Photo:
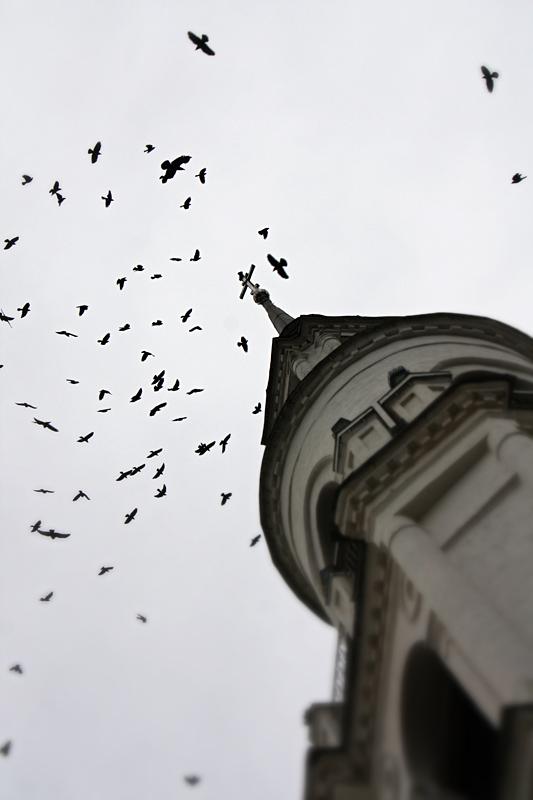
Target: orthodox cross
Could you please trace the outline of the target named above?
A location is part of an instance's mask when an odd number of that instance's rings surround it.
[[[240,299],[243,299],[248,288],[253,296],[259,291],[259,284],[255,284],[251,282],[251,277],[255,269],[255,265],[252,264],[248,273],[244,274],[241,270],[238,274],[239,279],[243,286],[240,296]]]

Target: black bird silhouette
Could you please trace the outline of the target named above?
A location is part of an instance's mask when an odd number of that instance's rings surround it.
[[[109,332],[105,334],[101,340],[97,340],[97,342],[101,344],[103,346],[107,344],[109,342],[110,338],[110,334]]]
[[[135,402],[141,399],[142,392],[142,388],[140,388],[137,393],[133,396],[131,397],[130,402]]]
[[[176,418],[171,421],[183,421],[188,418],[186,417],[179,417],[181,418]]]
[[[252,547],[256,545],[259,541],[261,539],[261,535],[259,535],[251,539],[250,547]]]
[[[111,395],[111,392],[107,390],[103,389],[102,388],[99,392],[99,399],[100,401],[103,400],[104,396],[108,394]]]
[[[178,262],[182,261],[182,258],[175,257],[171,257],[170,260]]]
[[[169,391],[178,391],[180,387],[180,383],[178,378],[177,377],[173,386],[167,389]]]
[[[31,525],[31,532],[37,532],[42,524],[40,519],[37,522]]]
[[[132,271],[144,271],[144,266],[139,264],[132,268]]]
[[[55,529],[49,529],[48,531],[38,530],[37,532],[41,535],[45,536],[52,539],[59,538],[67,538],[72,534],[65,534],[56,532]]]
[[[125,516],[126,518],[124,524],[129,524],[135,517],[137,513],[138,509],[134,508],[131,512],[126,514]]]
[[[252,414],[256,414],[260,413],[262,409],[261,407],[261,403],[259,402],[255,407],[252,413]]]
[[[164,369],[158,374],[154,375],[152,381],[152,385],[156,384],[161,381],[164,380],[165,371]]]
[[[42,602],[49,602],[52,597],[54,593],[53,591],[44,597],[39,599]]]
[[[161,169],[165,171],[164,175],[159,177],[163,184],[164,183],[173,178],[177,171],[181,171],[184,169],[183,165],[189,162],[191,158],[190,156],[181,155],[181,156],[175,159],[171,163],[168,159],[161,163]]]
[[[184,208],[185,210],[189,209],[190,206],[193,198],[189,197],[185,200],[184,204],[181,205],[180,208]]]
[[[237,342],[237,346],[242,347],[242,348],[244,352],[248,352],[248,340],[243,336],[241,336],[241,338],[239,342]]]
[[[99,570],[101,571],[97,574],[100,576],[114,569],[114,567],[103,567]]]
[[[108,190],[107,196],[103,196],[101,197],[105,202],[105,207],[108,208],[113,200],[111,190]]]
[[[15,404],[22,407],[31,408],[35,410],[38,408],[25,402],[21,403],[16,402]]]
[[[198,177],[201,183],[205,185],[206,168],[202,168],[200,171],[195,177]]]
[[[0,749],[0,753],[5,756],[7,757],[10,751],[12,744],[12,742],[13,741],[9,740],[5,742],[5,743]]]
[[[284,268],[284,267],[288,266],[288,262],[284,258],[280,258],[279,261],[273,256],[268,253],[267,258],[269,262],[273,267],[273,271],[275,271],[283,278],[288,279],[289,277]]]
[[[67,379],[65,380],[71,384],[75,385],[79,384],[79,381],[71,379]]]
[[[203,329],[199,326],[197,325],[190,329],[189,328],[189,332],[193,332],[197,330],[201,330]]]
[[[209,451],[216,443],[216,441],[214,441],[208,444],[201,442],[198,447],[195,451],[197,454],[202,455]]]
[[[39,489],[38,490],[34,490],[34,492],[46,494],[49,493],[54,493],[54,491],[53,490]]]
[[[51,190],[49,190],[49,193],[52,195],[56,194],[61,191],[62,191],[57,180],[56,180]]]
[[[204,389],[195,388],[186,393],[187,395],[191,395],[195,393],[199,393],[204,391]]]
[[[158,479],[163,473],[165,469],[165,463],[161,463],[163,464],[158,468],[157,469],[155,475],[154,473],[153,479]]]
[[[148,622],[147,621],[147,618],[144,616],[140,614],[137,614],[137,619],[144,623]]]
[[[199,783],[201,779],[200,777],[195,775],[190,775],[192,776],[184,776],[184,781],[190,785],[194,786],[195,785]]]
[[[518,183],[525,179],[528,176],[523,176],[519,173],[515,173],[512,178],[512,183]]]
[[[66,198],[60,194],[58,193],[56,193],[56,198],[60,207],[62,203],[63,203]]]
[[[482,77],[486,82],[487,89],[489,93],[492,93],[494,86],[493,79],[497,79],[500,75],[496,72],[490,72],[488,68],[481,65]]]
[[[30,304],[31,303],[27,302],[21,308],[17,308],[17,310],[21,312],[21,318],[23,318],[29,313],[30,309]]]
[[[151,458],[155,457],[161,453],[163,449],[164,448],[158,448],[160,449],[152,450],[151,450],[149,456],[148,454],[147,458]]]
[[[105,408],[103,409],[99,409],[98,408],[97,413],[106,413],[112,410],[111,408]]]
[[[187,322],[187,321],[191,315],[193,310],[192,308],[191,308],[187,310],[183,316],[181,316],[181,319],[183,323]]]
[[[232,494],[233,493],[221,493],[222,500],[221,503],[222,506],[226,504],[227,501],[231,498]]]
[[[145,153],[149,153],[153,151],[156,148],[152,145],[147,143],[146,148],[144,151]]]
[[[222,449],[222,453],[226,452],[225,451],[230,438],[231,438],[231,433],[230,433],[222,440],[219,443]]]
[[[23,186],[28,184],[29,183],[33,180],[33,177],[29,176],[30,175],[23,174],[22,176],[23,180],[22,184]]]
[[[101,143],[99,140],[94,147],[94,148],[88,150],[88,154],[91,154],[91,161],[93,164],[97,162],[97,160],[101,153]]]
[[[144,469],[146,465],[143,463],[144,464],[135,467],[130,470],[129,473],[132,477],[133,476],[137,474]]]
[[[84,312],[88,310],[89,306],[87,305],[80,305],[76,307],[79,309],[79,316],[81,317],[84,313]]]
[[[117,279],[116,283],[119,287],[120,290],[122,290],[127,279],[126,277],[122,277],[122,278]]]
[[[194,256],[191,258],[189,260],[195,262],[200,260],[201,258],[199,249],[196,249]]]
[[[201,38],[189,30],[188,35],[189,39],[196,45],[196,50],[200,49],[206,54],[210,56],[214,56],[215,55],[214,51],[207,45],[209,38],[206,34],[202,34]]]
[[[124,331],[129,330],[131,326],[129,325],[131,324],[127,323],[126,324],[122,326],[117,329],[121,332]]]
[[[55,432],[58,432],[58,429],[51,425],[52,424],[48,421],[42,421],[35,418],[34,418],[33,422],[37,424],[45,428],[46,428]]]
[[[11,667],[9,671],[11,671],[15,672],[19,674],[23,674],[23,671],[20,665],[21,664],[15,664],[15,665]]]
[[[167,405],[167,404],[168,403],[164,402],[153,407],[149,413],[150,416],[154,416],[157,412]]]
[[[76,501],[81,498],[85,498],[89,500],[91,499],[81,490],[79,490],[75,497],[74,496],[73,501]]]
[[[162,320],[158,319],[158,320],[152,322],[151,325],[154,326],[162,326],[163,324]]]
[[[132,471],[130,470],[126,472],[120,471],[120,475],[119,476],[116,480],[117,482],[123,480],[129,476],[130,476]]]
[[[72,333],[64,330],[60,331],[56,331],[56,334],[66,336],[67,338],[71,337],[78,338],[78,335]]]
[[[90,432],[90,433],[84,436],[82,436],[77,440],[79,444],[80,443],[83,442],[88,443],[89,439],[94,435],[94,432]]]
[[[259,236],[260,234],[266,241],[267,235],[268,237],[269,228],[267,227],[264,228],[258,231]]]
[[[10,317],[4,314],[3,311],[0,311],[0,321],[7,322],[10,328],[12,327],[10,324],[11,321],[14,320],[14,317]]]
[[[163,387],[164,381],[164,379],[162,379],[156,383],[153,387],[154,392],[160,391]]]
[[[162,274],[155,274],[149,279],[159,279],[163,277]]]
[[[4,239],[5,243],[4,250],[7,250],[14,246],[19,239],[19,235],[10,239]]]
[[[155,496],[153,497],[160,498],[166,495],[166,484],[164,484],[162,488],[156,490],[157,492]]]

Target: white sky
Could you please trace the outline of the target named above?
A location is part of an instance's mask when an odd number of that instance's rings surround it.
[[[291,800],[301,795],[306,735],[301,716],[309,703],[330,698],[336,636],[294,598],[270,562],[264,539],[251,551],[248,540],[259,532],[258,491],[263,416],[250,414],[265,392],[273,330],[262,310],[240,295],[236,272],[256,263],[255,277],[288,313],[395,315],[448,311],[492,316],[531,334],[533,178],[531,108],[533,8],[530,2],[269,1],[98,0],[93,2],[5,0],[0,31],[2,94],[0,241],[19,235],[15,248],[0,251],[0,308],[16,320],[1,327],[2,469],[2,538],[0,624],[0,744],[12,739],[12,753],[0,762],[0,793],[7,800],[168,800],[192,795],[202,800]],[[185,171],[162,186],[160,162],[184,154],[193,156]],[[265,260],[268,252],[288,258],[289,281],[279,279]],[[186,31],[209,34],[214,59],[194,50]],[[29,532],[37,520],[72,537],[53,541]],[[225,456],[218,446],[200,459],[194,449],[232,432]],[[480,64],[500,72],[493,95],[486,93]],[[119,471],[144,463],[143,472],[117,484]],[[183,784],[182,775],[197,772],[204,779],[194,790]],[[165,368],[164,390],[153,394],[150,379]],[[61,208],[48,191],[57,179],[66,199]],[[103,153],[95,166],[86,151],[101,139]],[[34,414],[59,428],[55,434],[31,423]],[[510,177],[518,171],[532,178],[514,187]],[[235,345],[242,334],[251,342],[248,355]],[[147,411],[163,400],[169,405],[152,419]],[[32,308],[25,320],[15,311],[28,300]],[[100,198],[110,189],[115,200],[107,210]],[[138,508],[134,523],[124,527],[124,514]],[[158,482],[151,477],[163,461],[167,470]],[[226,507],[220,507],[220,492],[234,492]],[[178,376],[182,387],[176,394],[165,391]],[[131,405],[128,399],[142,386],[143,400]],[[150,449],[164,447],[160,457],[145,461]],[[186,326],[179,318],[190,306],[195,310]],[[256,233],[264,225],[271,228],[266,243]],[[195,265],[188,261],[198,246],[203,259]],[[91,499],[71,502],[80,487]],[[206,166],[205,187],[193,175]],[[112,573],[97,577],[102,565],[114,565]],[[108,331],[112,337],[105,348],[96,343]],[[128,280],[121,293],[114,281],[124,275]],[[167,497],[152,497],[164,481]],[[141,364],[142,348],[156,355]],[[76,438],[94,430],[88,445]],[[79,319],[77,304],[91,306]],[[79,338],[56,336],[64,328]],[[22,188],[23,172],[35,179]],[[8,670],[20,662],[22,677]],[[53,589],[50,604],[38,599]],[[113,392],[99,403],[102,387]],[[188,212],[178,206],[192,196]],[[28,401],[37,411],[14,405]]]

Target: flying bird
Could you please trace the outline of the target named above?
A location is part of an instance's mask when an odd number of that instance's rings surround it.
[[[200,260],[201,258],[199,249],[196,249],[194,256],[191,258],[189,260],[195,262]]]
[[[104,396],[108,394],[111,395],[111,393],[109,390],[101,389],[99,392],[99,401],[103,400]]]
[[[105,334],[101,340],[97,340],[97,342],[101,344],[103,346],[107,344],[109,342],[110,338],[110,334],[109,332]]]
[[[201,183],[205,185],[206,168],[202,168],[200,171],[195,177],[198,177]]]
[[[163,184],[175,176],[176,172],[184,170],[183,164],[189,163],[191,157],[189,156],[182,155],[171,162],[168,159],[161,163],[161,169],[165,171],[164,175],[159,177]]]
[[[162,326],[163,324],[163,322],[159,319],[157,320],[152,322],[151,325],[154,326]]]
[[[105,207],[108,208],[113,200],[111,190],[108,190],[108,192],[106,196],[102,196],[101,199],[105,200]]]
[[[487,89],[489,93],[492,93],[494,86],[493,79],[497,79],[500,75],[496,72],[490,72],[488,68],[481,65],[482,77],[486,82]]]
[[[137,513],[138,509],[134,508],[131,512],[126,514],[125,516],[126,518],[124,524],[129,524],[135,517]]]
[[[197,330],[201,330],[203,329],[199,326],[197,325],[190,329],[189,328],[189,332],[193,332]]]
[[[116,283],[119,287],[120,290],[123,290],[124,285],[127,280],[126,276],[121,278],[117,279]]]
[[[53,490],[39,489],[38,490],[34,490],[34,492],[39,493],[47,494],[48,493],[54,493],[54,491]]]
[[[199,777],[195,775],[190,775],[192,776],[184,776],[184,781],[190,785],[193,786],[199,783],[201,779]]]
[[[183,323],[187,322],[187,321],[191,315],[193,310],[191,307],[189,310],[188,309],[182,317],[181,315],[181,319]]]
[[[148,622],[147,621],[147,618],[144,616],[140,614],[137,614],[137,619],[144,623]]]
[[[222,506],[226,504],[227,501],[231,498],[232,494],[233,493],[221,493],[222,500],[221,503]]]
[[[5,743],[0,749],[0,753],[5,756],[7,757],[10,751],[12,744],[12,742],[13,741],[9,740],[5,742]]]
[[[4,250],[7,250],[14,246],[19,239],[19,235],[10,239],[4,239],[5,243]]]
[[[85,498],[89,500],[91,499],[81,490],[79,490],[75,497],[74,496],[73,501],[76,501],[81,498]]]
[[[62,206],[61,205],[64,201],[66,198],[60,194],[58,193],[56,193],[56,198],[58,202],[58,206]]]
[[[250,547],[252,547],[256,545],[259,541],[261,539],[261,535],[259,535],[251,539]]]
[[[47,531],[40,530],[36,531],[41,535],[52,539],[59,538],[67,538],[72,534],[65,534],[56,532],[55,529],[50,529]]]
[[[133,396],[131,397],[130,402],[135,402],[141,399],[142,392],[142,388],[140,388],[137,393]]]
[[[106,413],[112,410],[111,408],[105,408],[103,409],[99,409],[98,408],[97,413]]]
[[[88,150],[88,154],[91,154],[91,161],[93,164],[96,163],[98,158],[101,154],[101,142],[99,141],[95,144],[94,148]]]
[[[178,378],[176,378],[174,385],[170,388],[166,389],[169,391],[178,391],[180,387],[180,383]]]
[[[83,442],[88,443],[89,439],[94,435],[94,432],[90,432],[90,433],[84,436],[82,436],[77,440],[79,444]]]
[[[117,482],[120,481],[124,480],[126,478],[130,475],[131,475],[131,470],[130,470],[126,472],[120,471],[120,475],[119,476],[116,480]]]
[[[152,381],[152,385],[153,385],[163,380],[164,380],[165,371],[164,369],[158,374],[154,375]]]
[[[252,414],[256,414],[260,413],[262,409],[261,407],[261,403],[259,402],[255,407],[252,413]]]
[[[162,274],[155,274],[149,279],[159,279],[163,277]]]
[[[283,278],[288,279],[289,277],[284,268],[284,267],[288,266],[288,262],[284,258],[280,258],[279,261],[273,256],[268,253],[267,258],[269,262],[273,267],[273,271],[275,271]]]
[[[168,403],[164,402],[155,406],[150,410],[149,414],[150,416],[154,416],[157,412],[167,405],[167,404]]]
[[[181,205],[180,208],[184,208],[185,210],[189,209],[190,206],[193,198],[189,197],[185,200],[184,204]]]
[[[32,405],[25,402],[21,403],[16,402],[15,404],[26,408],[30,408],[36,410],[37,408]]]
[[[219,442],[219,446],[221,446],[222,450],[223,454],[226,450],[227,445],[231,437],[231,433],[224,438],[224,439]]]
[[[79,381],[71,379],[67,379],[65,380],[71,384],[75,385],[79,384]]]
[[[21,318],[23,318],[29,313],[30,309],[30,304],[31,303],[27,302],[21,308],[17,308],[17,310],[21,312]]]
[[[9,671],[11,671],[15,672],[19,674],[23,674],[23,671],[20,665],[21,664],[15,664],[15,665],[11,667]]]
[[[66,336],[67,338],[72,337],[78,338],[78,335],[72,333],[64,330],[60,331],[56,331],[56,334]]]
[[[523,176],[519,173],[515,173],[512,178],[512,183],[518,183],[527,178],[527,176]]]
[[[151,458],[155,457],[161,453],[163,449],[164,448],[158,448],[160,449],[152,450],[151,450],[149,456],[148,454],[147,458]]]
[[[241,338],[239,342],[237,342],[237,346],[242,348],[244,352],[248,352],[248,340],[243,336],[241,336]]]
[[[186,417],[179,417],[181,418],[176,418],[171,421],[183,421],[188,418]]]
[[[39,599],[42,602],[49,602],[52,597],[54,593],[53,591],[44,597]]]
[[[24,174],[22,176],[23,180],[22,184],[23,186],[29,184],[33,179],[34,178],[28,175]]]
[[[139,271],[144,271],[144,266],[139,264],[132,268],[132,271],[136,271],[141,272]]]
[[[196,50],[200,50],[211,57],[215,55],[214,51],[207,45],[209,38],[206,34],[202,34],[201,38],[189,30],[188,35],[189,39],[196,45]]]
[[[56,180],[51,190],[49,190],[49,193],[52,195],[56,194],[61,191],[62,191],[57,180]]]
[[[216,443],[216,441],[214,441],[208,444],[201,442],[198,446],[198,448],[194,451],[197,453],[201,456],[202,455],[209,451]]]
[[[100,576],[112,570],[115,567],[101,567],[100,572],[97,574]]]
[[[125,331],[130,329],[130,327],[131,327],[129,323],[126,323],[126,324],[118,328],[119,332]]]
[[[129,473],[132,477],[133,476],[137,474],[144,469],[146,465],[143,463],[144,464],[135,467],[130,470]]]
[[[76,307],[79,309],[79,315],[80,317],[88,310],[89,306],[87,305],[80,305]]]
[[[10,328],[12,327],[10,324],[11,321],[14,320],[14,317],[10,317],[6,315],[0,309],[0,321],[7,322]]]
[[[267,227],[264,228],[258,231],[258,234],[264,238],[266,241],[267,235],[268,237],[269,228]]]
[[[157,489],[157,492],[155,496],[153,497],[160,498],[166,495],[166,485],[165,483],[161,489]]]
[[[152,145],[147,143],[146,148],[144,151],[145,153],[149,153],[153,151],[156,148]]]
[[[156,472],[153,477],[153,479],[158,479],[163,473],[165,469],[165,463],[163,463],[156,471]]]
[[[199,393],[204,391],[204,389],[195,388],[186,393],[187,395],[191,395],[195,393]]]
[[[55,432],[58,432],[58,429],[51,425],[52,424],[48,421],[42,421],[35,418],[34,418],[33,422],[37,424],[45,428],[46,428]]]
[[[182,258],[175,257],[171,257],[170,260],[178,262],[182,261]]]
[[[37,522],[31,525],[31,532],[37,532],[39,529],[43,521],[39,520]]]

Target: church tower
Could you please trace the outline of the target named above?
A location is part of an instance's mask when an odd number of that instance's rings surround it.
[[[265,448],[260,481],[261,522],[273,562],[297,597],[340,634],[332,702],[313,705],[306,714],[311,743],[307,758],[305,800],[526,800],[533,798],[533,340],[517,330],[491,319],[448,313],[383,318],[306,316],[293,319],[272,304],[267,293],[241,274],[243,284],[266,309],[279,334],[273,341],[262,444]]]

